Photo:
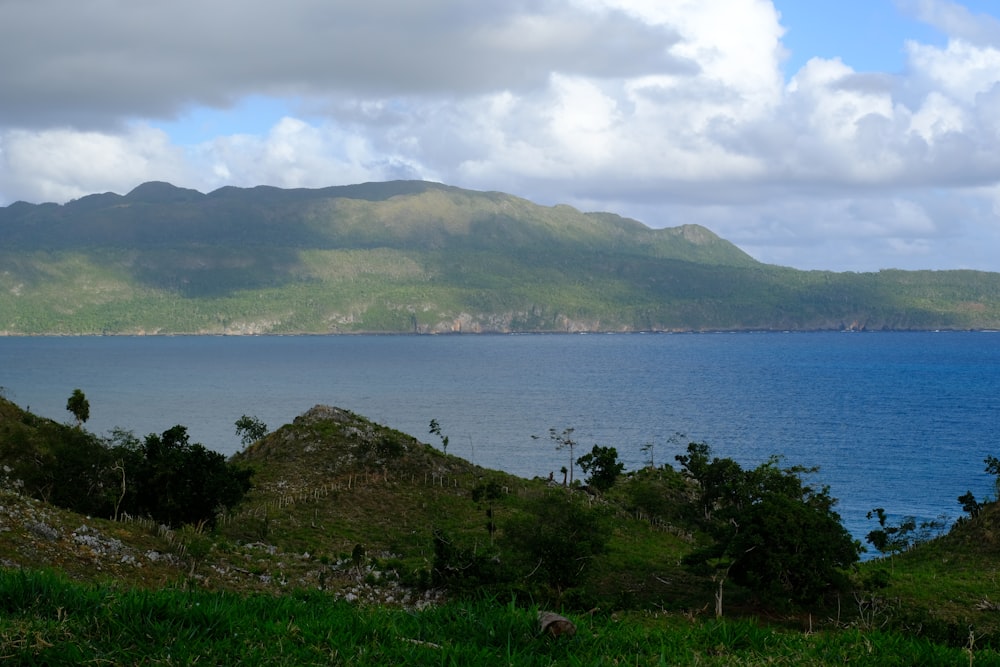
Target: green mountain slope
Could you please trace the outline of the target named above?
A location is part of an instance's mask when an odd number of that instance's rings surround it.
[[[693,224],[658,230],[610,213],[582,213],[568,206],[543,207],[505,193],[471,191],[417,180],[315,189],[223,188],[208,195],[162,183],[146,183],[124,196],[111,193],[93,195],[61,205],[16,203],[0,210],[0,333],[288,333],[855,329],[939,329],[1000,328],[1000,274],[962,271],[854,273],[806,272],[761,264],[708,230]]]
[[[95,438],[83,430],[39,417],[0,397],[0,602],[4,610],[0,639],[30,637],[9,620],[39,618],[40,631],[55,633],[65,642],[67,617],[37,610],[42,598],[65,610],[64,583],[40,578],[47,571],[112,587],[105,603],[150,589],[164,595],[150,622],[164,629],[204,591],[266,594],[271,604],[308,599],[319,606],[342,600],[407,607],[410,613],[459,594],[426,587],[436,558],[434,535],[438,530],[474,553],[493,553],[486,517],[500,523],[497,545],[504,545],[511,519],[530,510],[530,502],[553,491],[544,480],[519,478],[480,467],[340,408],[318,405],[270,433],[233,458],[255,470],[253,489],[236,511],[224,513],[214,529],[189,526],[170,529],[144,517],[80,515],[34,496],[50,496],[54,490],[42,483],[64,466],[50,457],[53,444],[67,437]],[[947,533],[892,557],[869,561],[852,570],[853,592],[806,609],[766,605],[730,580],[726,585],[726,618],[751,617],[753,626],[783,627],[810,642],[837,634],[868,648],[854,661],[837,652],[825,656],[831,662],[788,658],[786,664],[885,664],[873,656],[874,647],[892,664],[968,664],[972,650],[996,649],[1000,640],[1000,618],[997,614],[1000,509],[990,501]],[[696,622],[719,625],[711,618],[716,579],[697,576],[681,564],[700,539],[687,521],[701,509],[682,476],[668,467],[628,472],[605,495],[571,492],[614,521],[606,550],[596,556],[579,590],[587,594],[566,602],[575,617],[619,618],[614,628],[680,627],[682,645]],[[962,661],[899,658],[902,637],[970,650]],[[528,595],[534,573],[529,563],[517,585],[519,604],[553,602]],[[489,596],[487,584],[471,597],[512,608],[512,595]],[[477,498],[476,489],[492,481],[500,493],[493,504]],[[714,640],[712,647],[744,645],[746,630]],[[754,665],[777,649],[773,643],[763,641]],[[118,490],[93,487],[75,489],[76,496]],[[458,605],[464,615],[472,602],[465,598]],[[498,562],[508,562],[512,554],[501,550]]]
[[[36,416],[0,397],[0,542],[0,568],[51,568],[77,578],[145,587],[167,586],[186,574],[197,576],[200,587],[245,592],[285,593],[302,589],[323,590],[337,596],[379,602],[392,595],[397,603],[437,600],[441,591],[423,591],[434,556],[433,533],[439,529],[459,543],[484,549],[491,540],[485,526],[487,503],[475,500],[475,487],[493,481],[503,496],[495,501],[496,520],[505,522],[526,503],[551,489],[544,479],[529,480],[477,466],[351,412],[328,406],[315,406],[232,458],[255,471],[253,487],[235,512],[222,514],[215,529],[163,528],[150,519],[125,517],[117,521],[98,514],[86,518],[58,506],[48,480],[58,478],[65,463],[51,458],[56,442],[67,437],[90,438],[88,432]],[[671,604],[681,606],[709,597],[698,579],[679,568],[679,555],[690,547],[685,539],[620,510],[616,517],[617,529],[629,537],[614,541],[594,572],[593,586],[596,593],[615,600],[623,583],[642,592],[631,600],[663,600],[668,586],[661,572],[669,570]],[[359,544],[376,568],[357,568],[350,557]],[[108,488],[73,489],[77,495],[107,493]],[[193,548],[208,539],[215,546],[199,556]]]

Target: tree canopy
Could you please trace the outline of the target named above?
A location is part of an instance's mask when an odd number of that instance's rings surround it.
[[[857,561],[860,546],[843,526],[827,487],[818,488],[804,481],[804,475],[816,472],[816,468],[780,467],[780,458],[774,457],[753,469],[745,470],[734,460],[712,457],[710,447],[702,443],[691,443],[686,454],[676,456],[684,471],[697,485],[703,526],[708,542],[685,559],[690,566],[703,571],[714,569],[719,583],[717,612],[721,612],[722,582],[728,577],[771,601],[813,602],[828,592],[844,588],[847,584],[845,569]]]
[[[618,458],[617,448],[594,445],[590,453],[584,454],[577,459],[577,463],[584,472],[590,474],[585,482],[601,491],[606,491],[611,488],[624,470],[625,466]]]
[[[218,509],[235,507],[250,488],[251,471],[228,463],[223,455],[209,450],[200,443],[190,443],[186,427],[177,425],[160,434],[149,434],[140,448],[122,453],[130,459],[125,465],[127,471],[131,468],[134,487],[133,502],[126,505],[134,513],[149,516],[172,525],[205,523],[214,524]]]
[[[67,402],[66,408],[75,418],[78,426],[80,426],[88,420],[90,408],[89,402],[82,390],[77,387],[72,393]]]

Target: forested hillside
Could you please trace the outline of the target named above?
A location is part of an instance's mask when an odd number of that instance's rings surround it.
[[[433,183],[402,181],[320,189],[225,188],[206,194],[161,183],[145,183],[126,195],[96,194],[63,205],[16,203],[0,210],[0,334],[331,333],[518,332],[1000,328],[1000,274],[966,271],[849,273],[807,272],[762,264],[707,229],[692,224],[659,230],[610,213],[582,213],[568,206],[544,207],[504,193],[470,191]]]

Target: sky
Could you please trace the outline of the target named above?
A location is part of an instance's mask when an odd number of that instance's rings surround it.
[[[701,223],[761,261],[804,269],[871,271],[891,268],[1000,270],[1000,4],[993,0],[596,0],[283,0],[173,0],[167,3],[126,0],[0,0],[0,207],[17,201],[62,203],[94,192],[126,193],[144,181],[160,180],[206,192],[225,186],[319,187],[396,179],[424,179],[472,189],[505,191],[544,205],[569,204],[583,211],[612,211],[656,227]]]

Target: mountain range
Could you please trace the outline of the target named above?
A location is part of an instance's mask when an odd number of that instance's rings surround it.
[[[803,271],[761,263],[706,228],[692,224],[658,230],[612,213],[585,213],[564,205],[545,207],[506,193],[472,191],[424,181],[394,181],[317,189],[223,188],[206,194],[160,182],[144,183],[125,195],[96,193],[61,205],[18,202],[0,209],[0,334],[248,334],[596,332],[660,331],[1000,329],[1000,274],[974,271],[883,271],[872,273]]]

